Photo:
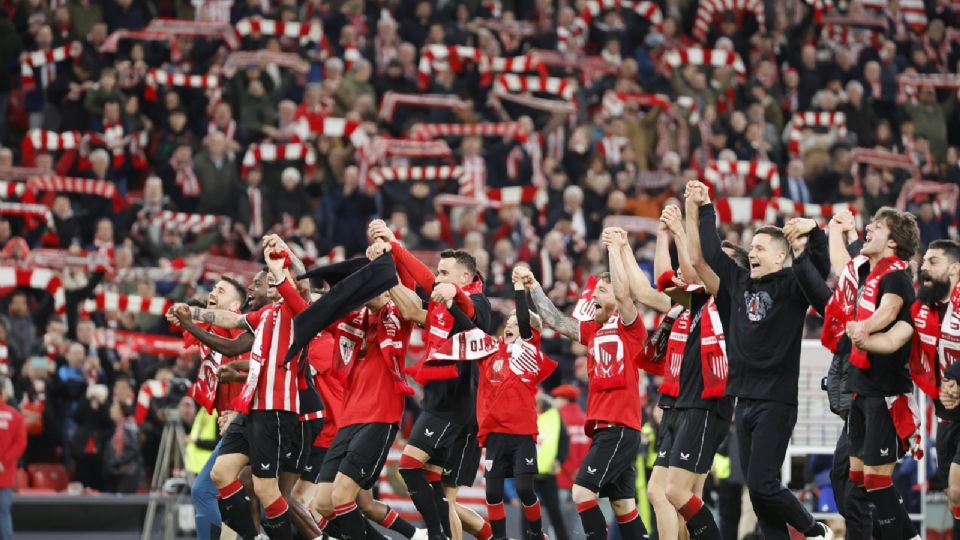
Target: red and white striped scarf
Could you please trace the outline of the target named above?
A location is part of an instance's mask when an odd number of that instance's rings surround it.
[[[0,202],[0,215],[20,217],[26,220],[29,228],[35,228],[37,220],[43,221],[51,232],[55,229],[53,216],[48,207],[40,204],[33,204],[6,202]]]
[[[486,171],[485,160],[480,156],[464,156],[462,160],[462,166],[463,174],[460,178],[459,196],[470,197],[478,198],[485,192],[486,180]]]
[[[144,98],[147,101],[156,101],[158,97],[157,86],[171,86],[185,88],[205,89],[219,91],[221,87],[218,75],[209,74],[201,75],[196,75],[180,73],[172,73],[166,70],[152,69],[147,73],[145,81]],[[216,97],[213,101],[220,101]]]
[[[143,424],[147,419],[153,399],[165,397],[169,394],[169,382],[151,379],[144,382],[141,386],[138,392],[136,406],[134,414],[134,419],[138,425]]]
[[[551,99],[534,97],[529,95],[519,94],[501,93],[493,95],[493,99],[503,100],[511,102],[521,106],[535,109],[555,114],[571,114],[575,113],[577,107],[575,103]]]
[[[554,77],[526,76],[511,74],[502,74],[495,79],[494,86],[494,91],[499,94],[533,92],[551,94],[569,101],[573,99],[577,90],[576,82]]]
[[[199,234],[208,231],[217,226],[221,218],[220,216],[205,214],[199,214],[164,210],[151,214],[148,218],[149,221],[165,230],[171,229],[180,231],[186,233],[194,233]]]
[[[396,167],[378,167],[370,169],[368,177],[371,181],[378,185],[386,181],[427,181],[455,179],[459,179],[463,176],[464,172],[463,168],[459,166],[400,166]]]
[[[440,108],[451,109],[457,111],[465,109],[468,104],[455,95],[435,94],[406,94],[390,91],[388,91],[384,96],[380,106],[379,113],[380,118],[389,122],[393,119],[397,106],[408,106],[428,108]]]
[[[952,73],[948,74],[923,74],[911,75],[907,74],[901,75],[897,78],[899,90],[898,97],[899,102],[908,100],[912,101],[917,98],[918,90],[922,87],[945,88],[953,90],[960,88],[960,75]]]
[[[41,191],[64,193],[73,193],[97,196],[114,201],[114,211],[122,209],[124,202],[117,191],[115,185],[111,181],[85,178],[56,176],[35,176],[30,178],[23,184],[18,184],[26,187],[26,194],[22,200],[26,203],[36,202],[36,195]]]
[[[244,156],[241,168],[241,176],[246,177],[249,173],[250,169],[263,162],[284,161],[303,161],[307,174],[311,174],[316,168],[316,155],[311,146],[298,142],[285,144],[261,143],[251,144]]]
[[[587,0],[584,5],[584,9],[581,16],[588,26],[592,20],[597,18],[603,11],[624,9],[633,11],[638,15],[647,19],[653,25],[658,26],[662,24],[663,20],[662,12],[657,4],[654,2],[643,0],[638,1],[630,0]]]
[[[11,198],[18,198],[22,196],[26,190],[26,184],[22,182],[0,181],[0,198],[8,199]]]
[[[668,95],[631,92],[617,92],[610,90],[605,92],[602,101],[602,109],[606,117],[616,117],[622,115],[626,104],[630,104],[640,107],[658,107],[666,111],[670,111],[673,106]]]
[[[446,124],[442,123],[436,124],[417,124],[410,130],[409,138],[420,140],[428,140],[443,137],[462,137],[471,136],[496,137],[516,134],[520,125],[516,122],[482,122],[471,124]]]
[[[83,44],[77,40],[66,45],[48,50],[39,50],[26,53],[21,64],[21,77],[22,85],[25,91],[29,91],[36,88],[33,69],[50,65],[52,68],[56,63],[77,58],[83,53]],[[51,79],[44,83],[49,84],[53,80]]]
[[[846,136],[846,119],[844,113],[840,112],[796,112],[792,118],[788,146],[788,150],[791,155],[796,156],[800,153],[800,147],[804,129],[814,127],[828,127],[836,130],[837,137],[842,138]]]
[[[629,141],[626,137],[611,135],[607,135],[602,138],[598,145],[598,153],[604,158],[604,162],[609,166],[614,166],[619,165],[622,161],[622,153],[629,145]]]
[[[238,70],[253,65],[263,67],[271,65],[287,68],[300,75],[307,75],[311,65],[295,53],[275,52],[267,50],[258,50],[256,51],[233,51],[227,57],[222,68],[225,76],[232,78]]]
[[[699,42],[706,42],[710,29],[713,25],[715,17],[725,11],[752,12],[756,17],[760,28],[765,28],[765,8],[763,0],[700,0],[697,11],[692,34]]]
[[[242,38],[250,35],[273,36],[279,36],[299,40],[301,44],[312,43],[319,44],[324,36],[322,25],[319,20],[314,19],[308,23],[270,20],[259,17],[250,17],[238,21],[235,26],[236,35]]]
[[[128,295],[112,292],[101,292],[96,294],[95,298],[86,301],[81,308],[81,312],[86,314],[109,311],[123,313],[149,314],[162,317],[173,305],[172,301],[163,297],[144,297],[137,295]]]
[[[0,376],[8,377],[10,376],[9,363],[9,357],[7,344],[5,340],[0,340]]]
[[[54,301],[55,312],[59,315],[65,314],[65,293],[61,278],[53,270],[42,268],[7,267],[0,267],[0,290],[7,291],[17,288],[30,288],[44,290],[50,294]]]
[[[193,168],[193,163],[192,158],[184,159],[179,159],[175,156],[170,158],[169,163],[171,167],[176,173],[176,184],[179,186],[184,197],[190,197],[195,198],[201,196],[202,192],[201,186]]]
[[[721,49],[707,49],[693,48],[674,50],[665,52],[663,56],[664,62],[671,70],[684,65],[723,67],[732,68],[742,80],[746,75],[746,67],[739,55],[735,52],[726,51]]]
[[[781,192],[779,171],[773,162],[751,161],[739,161],[723,160],[717,161],[711,160],[704,169],[703,177],[707,184],[720,188],[724,175],[736,175],[746,180],[747,191],[751,190],[753,184],[759,181],[768,182],[775,197],[779,197]]]
[[[37,153],[42,152],[54,152],[74,150],[79,149],[85,136],[80,131],[69,131],[60,133],[38,129],[30,129],[21,143],[22,159],[25,165],[30,166],[34,164]]]
[[[827,204],[808,204],[798,203],[786,198],[729,197],[718,198],[713,201],[720,223],[750,224],[759,222],[766,223],[774,222],[778,217],[789,216],[799,216],[822,220],[844,210],[848,210],[855,214],[858,213],[856,206],[849,203]]]

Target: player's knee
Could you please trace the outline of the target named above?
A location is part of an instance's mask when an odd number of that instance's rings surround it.
[[[636,507],[636,503],[634,499],[620,499],[611,501],[611,507],[615,515],[621,516],[632,512]]]
[[[282,495],[280,491],[279,486],[276,479],[262,478],[254,477],[253,484],[254,493],[261,502],[261,504],[268,505]]]
[[[682,507],[690,498],[693,494],[690,490],[672,483],[666,487],[665,494],[666,498],[672,506],[678,509]]]
[[[330,487],[328,486],[322,486],[317,492],[311,504],[312,508],[316,514],[328,517],[334,513],[334,506],[332,500],[332,493]]]
[[[537,500],[535,491],[532,486],[517,486],[517,492],[518,496],[523,504],[528,505],[534,504]]]
[[[649,502],[655,506],[666,504],[670,504],[666,496],[665,487],[658,484],[650,483],[647,487],[647,495]]]
[[[597,495],[588,488],[575,484],[572,488],[571,495],[575,504],[580,504],[597,499]]]
[[[219,488],[225,487],[237,478],[233,474],[231,478],[230,472],[223,462],[218,461],[213,466],[210,473],[210,477],[214,484]]]
[[[946,489],[945,493],[951,505],[956,506],[960,506],[960,485],[949,485]]]

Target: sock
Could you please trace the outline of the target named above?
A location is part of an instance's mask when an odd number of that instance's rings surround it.
[[[505,512],[503,502],[495,503],[489,503],[488,501],[487,506],[491,529],[493,538],[499,539],[503,539],[507,538],[506,529]]]
[[[618,527],[622,535],[625,540],[640,540],[650,538],[636,508],[629,513],[620,516],[616,516]]]
[[[814,521],[813,525],[804,531],[802,531],[805,537],[815,537],[824,535],[827,526],[816,521]]]
[[[218,490],[217,500],[222,520],[243,539],[252,539],[258,535],[250,510],[249,498],[246,494],[240,481],[237,480],[225,487]]]
[[[857,471],[851,470],[849,473],[849,479],[856,485],[862,487],[864,486],[864,471]]]
[[[873,475],[866,474],[864,478],[864,484],[867,490],[868,497],[876,508],[877,523],[879,524],[879,536],[881,540],[899,540],[902,536],[902,525],[900,521],[900,500],[889,476]]]
[[[699,497],[693,496],[679,511],[685,522],[692,540],[721,540],[720,532],[712,514]]]
[[[429,538],[440,538],[444,533],[440,520],[433,491],[428,482],[423,468],[424,464],[418,460],[406,455],[402,455],[399,464],[399,472],[407,487],[410,496],[416,508],[423,518],[428,530]]]
[[[267,520],[265,527],[267,534],[271,539],[288,540],[292,539],[292,532],[290,524],[290,518],[288,510],[288,504],[282,495],[270,504],[265,507],[264,510]]]
[[[530,539],[542,540],[541,506],[539,501],[535,501],[532,505],[523,505],[523,514],[526,521],[529,526],[529,529],[525,530],[525,536]]]
[[[576,505],[587,540],[606,540],[607,536],[607,524],[602,512],[599,507],[596,499],[581,503]]]
[[[476,535],[477,540],[492,540],[493,536],[492,527],[490,522],[484,521],[482,526]]]
[[[441,474],[435,471],[425,470],[425,474],[427,481],[432,489],[440,523],[444,534],[447,538],[452,538],[448,501],[447,501],[441,481]]]
[[[415,534],[416,530],[415,527],[401,517],[398,512],[388,506],[387,507],[387,513],[385,517],[379,521],[379,524],[384,527],[395,531],[407,538],[411,538]]]
[[[366,536],[366,521],[355,502],[351,502],[340,505],[335,508],[336,517],[335,521],[339,527],[341,532],[340,537],[343,540],[363,540]]]
[[[960,540],[960,506],[955,506],[951,505],[950,507],[953,518],[952,540]]]

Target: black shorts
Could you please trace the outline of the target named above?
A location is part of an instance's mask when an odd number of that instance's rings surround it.
[[[898,462],[904,453],[885,399],[880,397],[855,396],[852,402],[848,417],[848,434],[850,446],[850,456],[860,458],[866,466],[877,466]]]
[[[301,421],[301,427],[303,431],[303,436],[301,444],[301,457],[298,462],[298,471],[302,479],[313,482],[313,480],[319,473],[319,465],[322,464],[322,457],[319,462],[314,463],[315,459],[313,456],[318,448],[313,446],[313,443],[323,426],[324,419],[314,419],[307,421]]]
[[[425,452],[430,456],[429,462],[436,465],[444,465],[448,456],[465,429],[462,425],[448,421],[425,411],[420,414],[411,430],[411,435],[408,440],[408,444]]]
[[[303,432],[298,414],[289,411],[271,410],[257,410],[250,412],[247,418],[250,466],[253,475],[262,478],[276,478],[280,472],[299,473],[300,460],[304,457],[302,444]]]
[[[670,452],[675,440],[678,423],[678,413],[676,409],[672,408],[666,408],[663,412],[656,440],[657,457],[654,463],[654,467],[661,467],[666,468],[670,466]]]
[[[640,431],[625,427],[610,427],[594,432],[590,448],[579,469],[575,483],[611,500],[636,499],[637,460],[640,441]]]
[[[465,434],[454,441],[442,466],[443,468],[441,482],[447,486],[468,487],[474,485],[479,469],[483,451],[475,434]]]
[[[312,446],[310,452],[302,469],[299,477],[304,481],[315,484],[319,484],[322,467],[328,448],[322,447]]]
[[[317,483],[329,483],[334,481],[338,472],[342,473],[354,480],[363,489],[369,489],[376,484],[398,431],[397,424],[375,423],[355,424],[341,428],[327,451],[323,461]]]
[[[238,413],[229,425],[224,434],[221,442],[219,454],[223,455],[232,454],[238,454],[249,455],[249,445],[247,435],[248,420],[246,414]]]
[[[936,436],[937,469],[936,478],[942,481],[945,486],[949,480],[949,472],[952,464],[956,464],[960,465],[960,422],[950,421],[939,421]]]
[[[498,479],[514,477],[520,474],[537,475],[538,469],[536,441],[529,435],[523,435],[492,433],[487,436],[484,464],[486,478],[494,478]]]
[[[669,452],[669,467],[677,467],[698,474],[705,474],[711,469],[714,455],[728,433],[731,423],[710,410],[692,408],[676,410],[676,428],[674,440]]]

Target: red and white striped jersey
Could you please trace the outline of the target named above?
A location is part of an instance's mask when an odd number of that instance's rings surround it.
[[[247,383],[241,398],[245,399],[252,398],[249,410],[277,410],[290,411],[299,414],[298,369],[298,358],[285,365],[283,361],[293,340],[292,322],[296,313],[289,302],[279,301],[268,305],[257,311],[245,315],[246,324],[254,333],[254,342],[250,355],[250,370]],[[277,288],[292,287],[288,279]],[[250,397],[246,395],[253,389],[252,381],[256,377],[255,389]]]

